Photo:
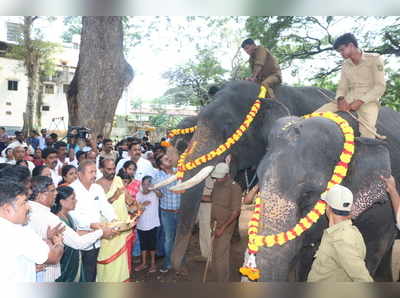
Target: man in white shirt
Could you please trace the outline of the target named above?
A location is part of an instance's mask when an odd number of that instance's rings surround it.
[[[23,226],[27,223],[29,210],[28,200],[26,190],[22,185],[9,180],[2,179],[0,182],[0,234],[4,240],[0,246],[0,279],[2,283],[11,282],[35,282],[36,278],[36,271],[35,264],[52,263],[58,263],[63,255],[63,250],[62,237],[58,235],[54,234],[52,238],[52,242],[47,243],[29,227]]]
[[[58,161],[57,152],[54,148],[48,147],[42,151],[42,158],[44,159],[45,165],[49,167],[51,172],[51,177],[55,186],[57,187],[62,178],[58,173],[56,169]]]
[[[14,165],[19,161],[24,159],[26,151],[24,147],[20,145],[18,145],[13,148],[13,153],[14,159],[8,162],[9,164],[13,164]],[[30,171],[31,174],[35,166],[31,161],[27,160],[25,160],[28,165],[28,167]]]
[[[54,204],[57,192],[51,178],[44,176],[37,176],[32,178],[32,190],[33,192],[29,203],[31,212],[30,213],[28,224],[34,231],[44,239],[47,239],[47,229],[49,226],[53,228],[58,226],[65,227],[63,234],[64,244],[75,249],[79,250],[88,248],[93,245],[96,241],[102,237],[111,237],[114,233],[112,229],[104,226],[102,228],[81,236],[68,226],[64,225],[58,216],[50,212],[50,209]],[[61,274],[60,262],[56,264],[47,266],[45,272],[44,272],[42,281],[47,282],[54,282]]]
[[[96,165],[94,161],[90,160],[85,160],[79,165],[78,172],[78,179],[69,186],[74,189],[77,202],[75,210],[74,210],[69,213],[78,229],[83,230],[88,230],[100,228],[102,226],[101,222],[103,216],[108,222],[115,220],[116,216],[112,206],[107,200],[103,189],[100,185],[95,184],[96,176]],[[98,239],[92,247],[82,250],[82,260],[84,267],[86,280],[94,282],[96,279],[96,267],[98,254],[100,245],[100,241]]]
[[[151,162],[141,156],[141,146],[140,141],[135,140],[134,142],[129,145],[129,152],[130,158],[125,158],[120,160],[117,165],[116,169],[116,173],[118,173],[125,163],[125,162],[130,160],[136,163],[137,167],[137,170],[135,175],[135,179],[141,181],[144,176],[151,176],[153,179],[157,170],[152,166]]]
[[[55,169],[56,173],[60,176],[61,176],[61,170],[64,165],[72,164],[71,163],[69,157],[67,157],[67,145],[66,143],[62,141],[59,141],[54,144],[54,148],[57,152],[57,165]]]

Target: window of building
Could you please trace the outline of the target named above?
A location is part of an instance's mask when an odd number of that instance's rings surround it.
[[[55,92],[55,86],[52,84],[44,84],[45,92],[45,94],[54,94]]]
[[[22,24],[7,22],[7,41],[18,42],[18,41],[21,37],[22,33]]]
[[[18,89],[18,81],[14,80],[8,80],[8,90],[13,91],[17,91]]]
[[[12,115],[12,112],[10,111],[6,111],[6,115]]]
[[[67,93],[70,85],[68,84],[64,84],[63,87],[63,93]]]

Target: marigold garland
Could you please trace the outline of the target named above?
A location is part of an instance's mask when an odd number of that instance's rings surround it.
[[[263,236],[258,234],[258,230],[260,222],[261,212],[261,198],[258,196],[255,201],[255,207],[253,215],[249,222],[248,227],[249,242],[248,243],[248,253],[253,261],[247,263],[239,270],[241,274],[247,276],[250,280],[255,280],[259,278],[260,272],[255,263],[255,255],[261,246],[271,247],[277,245],[282,245],[289,241],[294,239],[299,236],[311,227],[325,212],[326,204],[323,200],[319,200],[311,211],[296,224],[296,226],[288,231],[272,235]],[[338,124],[344,136],[344,142],[343,149],[340,155],[340,159],[334,169],[332,177],[328,183],[325,192],[332,188],[335,184],[340,184],[346,176],[348,170],[348,166],[354,153],[354,133],[352,127],[348,124],[346,120],[335,114],[330,112],[324,113],[313,113],[302,117],[306,119],[314,117],[323,117],[331,120]]]
[[[169,132],[167,137],[168,139],[172,139],[174,136],[183,134],[187,134],[194,133],[194,132],[197,128],[197,125],[192,127],[180,129],[174,129]]]
[[[252,106],[249,113],[246,115],[245,119],[238,129],[234,132],[232,136],[227,139],[224,144],[222,144],[218,147],[210,152],[199,157],[192,161],[185,163],[185,159],[189,154],[186,150],[180,157],[178,161],[177,170],[178,168],[177,175],[178,179],[183,179],[184,173],[187,170],[192,170],[205,163],[212,160],[218,156],[222,155],[240,139],[250,126],[258,112],[260,108],[261,104],[261,98],[265,98],[267,91],[265,87],[261,85],[258,98]],[[195,149],[193,145],[192,150]]]

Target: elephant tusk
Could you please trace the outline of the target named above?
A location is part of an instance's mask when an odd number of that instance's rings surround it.
[[[164,186],[174,182],[178,179],[176,176],[177,175],[174,175],[156,184],[152,187],[152,190],[157,189]]]
[[[180,191],[188,189],[200,183],[210,175],[213,170],[214,170],[215,166],[208,166],[200,170],[195,176],[188,180],[174,186],[169,189],[171,191]]]

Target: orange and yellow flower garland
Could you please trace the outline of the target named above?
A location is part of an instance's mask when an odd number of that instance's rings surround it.
[[[197,128],[197,125],[192,127],[181,129],[174,129],[169,132],[167,136],[168,139],[172,139],[174,136],[183,134],[187,134],[194,133],[194,132]]]
[[[319,200],[311,211],[296,224],[296,226],[288,231],[266,236],[258,235],[258,231],[261,214],[261,200],[259,196],[255,199],[255,209],[252,217],[248,225],[248,233],[249,237],[248,248],[248,261],[245,266],[240,268],[240,273],[252,280],[260,279],[260,271],[256,268],[255,255],[261,246],[271,247],[275,245],[282,245],[289,241],[294,239],[310,228],[313,224],[317,222],[321,215],[325,214],[326,204],[323,200]],[[324,117],[333,121],[339,125],[344,136],[344,144],[340,159],[334,169],[332,177],[328,183],[325,192],[335,185],[341,183],[346,176],[349,164],[355,149],[354,144],[354,134],[353,130],[346,120],[331,112],[325,113],[314,113],[304,116],[305,119],[313,117]]]
[[[177,170],[176,174],[178,178],[182,180],[184,176],[184,172],[187,170],[191,170],[196,168],[202,164],[212,160],[216,157],[221,155],[226,152],[229,148],[237,142],[247,130],[250,126],[258,112],[260,108],[261,104],[260,98],[265,98],[267,91],[265,87],[261,85],[258,98],[252,106],[249,113],[246,116],[244,121],[234,133],[231,137],[227,138],[224,144],[222,144],[218,147],[210,152],[199,157],[192,161],[185,163],[185,159],[189,154],[188,149],[181,155],[178,161]],[[191,146],[191,150],[193,150],[195,146]]]

